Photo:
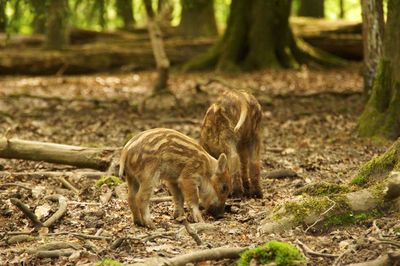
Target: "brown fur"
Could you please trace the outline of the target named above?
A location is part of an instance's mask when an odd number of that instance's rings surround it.
[[[260,105],[255,97],[246,92],[242,91],[229,90],[224,92],[217,100],[214,104],[210,106],[204,118],[201,130],[201,137],[200,144],[204,147],[207,152],[216,157],[223,153],[227,154],[229,173],[232,179],[233,196],[245,196],[263,197],[260,176],[260,151],[262,143],[262,130],[261,126],[262,110]]]
[[[184,214],[184,200],[188,204],[195,222],[204,221],[198,207],[201,205],[211,214],[215,217],[221,216],[224,211],[225,202],[230,192],[230,181],[227,169],[227,157],[222,153],[218,160],[209,155],[196,141],[174,130],[158,128],[142,132],[131,139],[125,146],[121,154],[120,167],[120,177],[125,173],[128,184],[128,202],[133,215],[134,222],[138,225],[155,228],[150,218],[149,201],[158,178],[164,179],[174,199],[175,209],[174,214],[175,218]]]

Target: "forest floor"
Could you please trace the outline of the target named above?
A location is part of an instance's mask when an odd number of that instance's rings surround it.
[[[95,180],[72,175],[67,180],[80,191],[77,195],[54,179],[15,174],[45,171],[83,171],[72,167],[41,162],[0,159],[1,172],[11,172],[0,176],[0,264],[48,264],[90,265],[103,259],[111,259],[127,264],[142,262],[146,258],[157,256],[168,258],[198,250],[216,247],[254,247],[272,240],[285,241],[297,246],[303,253],[309,265],[340,265],[374,259],[390,250],[393,246],[378,240],[383,237],[390,239],[398,237],[398,217],[394,215],[366,219],[355,224],[336,226],[302,226],[277,234],[262,234],[258,229],[263,219],[274,207],[296,198],[294,192],[300,187],[317,182],[345,183],[352,179],[361,165],[386,150],[390,143],[377,144],[369,140],[358,138],[354,128],[363,107],[362,96],[362,79],[359,74],[359,66],[348,70],[328,70],[272,71],[238,74],[218,74],[217,76],[233,86],[252,90],[263,106],[264,145],[262,149],[262,180],[264,191],[264,199],[227,200],[228,210],[222,219],[216,220],[206,216],[207,226],[198,227],[198,233],[203,243],[200,247],[172,217],[172,201],[152,203],[151,208],[157,230],[135,227],[126,201],[117,197],[115,185],[96,186]],[[198,140],[202,118],[208,106],[225,87],[218,81],[200,87],[209,94],[195,93],[194,87],[216,77],[216,73],[171,74],[169,85],[178,98],[179,107],[170,102],[158,102],[142,110],[140,103],[151,91],[151,85],[156,76],[154,72],[139,72],[134,74],[114,75],[60,76],[42,77],[12,76],[0,78],[0,136],[9,128],[20,139],[84,146],[121,147],[131,133],[157,127],[173,128]],[[60,194],[68,199],[67,213],[51,227],[32,232],[33,224],[23,213],[10,202],[10,198],[17,198],[28,205],[43,222],[57,210],[57,204],[43,198],[52,194]],[[73,255],[56,258],[41,258],[29,252],[51,242],[65,242],[73,244]],[[297,177],[278,179],[267,179],[268,172],[279,169],[289,169],[297,173]],[[14,244],[7,242],[10,238],[24,232],[32,236],[31,241]],[[208,261],[200,265],[233,265],[235,260]],[[116,238],[130,236],[116,247],[111,245]],[[155,196],[164,196],[168,193],[162,187],[156,190]],[[304,249],[304,245],[321,254],[313,255]],[[7,182],[25,186],[1,186]],[[96,235],[99,239],[87,238]]]

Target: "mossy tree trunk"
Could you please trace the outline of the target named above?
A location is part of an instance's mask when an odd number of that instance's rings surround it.
[[[131,0],[116,0],[116,9],[119,17],[122,19],[123,23],[123,28],[126,29],[133,28],[133,27],[135,23],[133,12],[133,1]]]
[[[364,54],[363,63],[364,93],[364,97],[368,100],[378,68],[379,59],[381,55],[382,45],[382,40],[384,24],[383,13],[383,4],[382,0],[362,0],[362,12],[363,24],[362,28],[363,36],[363,56]]]
[[[69,35],[67,31],[67,23],[68,19],[67,15],[68,11],[68,4],[66,0],[50,0],[49,7],[49,11],[47,19],[46,43],[46,47],[52,49],[61,49],[69,44]]]
[[[339,63],[339,60],[334,60],[325,53],[319,52],[306,45],[304,42],[298,42],[293,35],[288,20],[291,8],[291,0],[283,0],[279,1],[271,0],[233,0],[231,4],[230,15],[228,21],[227,28],[223,36],[209,51],[192,59],[183,66],[183,70],[197,70],[201,69],[214,68],[225,71],[236,71],[242,68],[247,70],[275,68],[275,69],[297,67],[302,63],[323,62]]]
[[[324,0],[300,0],[300,5],[298,11],[298,16],[314,17],[319,18],[323,18],[324,16]]]
[[[400,136],[400,46],[400,1],[393,0],[389,0],[388,5],[388,16],[385,28],[382,57],[380,59],[377,76],[373,86],[372,92],[363,112],[358,121],[357,128],[361,137],[372,137],[376,136],[391,139],[395,139]]]
[[[217,29],[216,22],[214,14],[214,0],[181,0],[182,11],[181,16],[181,21],[177,29],[177,33],[183,36],[188,37],[214,37],[218,35]]]

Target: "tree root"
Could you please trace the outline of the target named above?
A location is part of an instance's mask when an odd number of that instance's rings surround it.
[[[215,249],[204,250],[195,252],[188,254],[178,256],[174,258],[168,260],[167,264],[175,266],[185,265],[188,263],[195,263],[203,261],[211,260],[230,259],[234,259],[239,258],[239,254],[247,250],[247,248],[213,248]]]
[[[51,196],[46,196],[45,199],[53,200],[58,200],[59,204],[59,208],[47,221],[43,223],[43,226],[49,227],[55,223],[57,221],[66,213],[67,209],[67,200],[64,196],[60,195],[49,195]]]
[[[190,225],[185,216],[181,216],[176,219],[177,221],[184,225],[187,232],[195,241],[198,244],[196,245],[201,245],[202,243],[201,239],[200,238]]]
[[[347,266],[381,266],[398,265],[400,262],[400,250],[395,250],[397,251],[389,252],[389,253],[379,257],[377,259],[365,262],[360,263],[350,264]]]

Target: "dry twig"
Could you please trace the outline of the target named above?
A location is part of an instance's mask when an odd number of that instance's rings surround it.
[[[189,254],[181,255],[171,259],[169,259],[168,264],[175,266],[185,265],[188,263],[193,263],[210,260],[218,260],[227,258],[234,259],[239,258],[240,253],[244,252],[248,248],[215,248],[213,249],[203,250],[195,252]]]
[[[341,254],[340,255],[334,262],[332,265],[332,266],[336,266],[339,265],[339,264],[341,260],[347,253],[354,252],[354,250],[353,249],[349,249],[347,250]]]
[[[190,225],[185,216],[181,216],[176,219],[176,220],[185,226],[185,228],[189,235],[196,241],[197,245],[201,245],[202,243],[201,239],[200,238]]]
[[[62,217],[66,212],[67,210],[67,200],[64,196],[60,195],[49,195],[51,196],[46,196],[45,199],[56,200],[58,200],[59,204],[59,208],[47,221],[43,223],[43,226],[49,227]]]
[[[22,184],[14,183],[3,183],[5,184],[0,184],[0,187],[4,186],[3,187],[15,186],[23,188],[28,190],[32,190],[32,189]]]
[[[67,188],[72,191],[73,191],[73,193],[77,195],[78,193],[79,195],[79,190],[77,189],[69,182],[64,178],[62,177],[58,177],[58,181],[61,183]]]
[[[306,253],[310,255],[325,257],[337,257],[340,255],[334,254],[323,253],[315,252],[312,250],[306,245],[298,239],[297,238],[297,242]]]
[[[43,225],[35,214],[30,210],[28,206],[27,206],[18,199],[14,198],[11,198],[10,200],[12,204],[13,204],[19,208],[25,215],[26,216],[33,222],[35,227],[42,227]]]

